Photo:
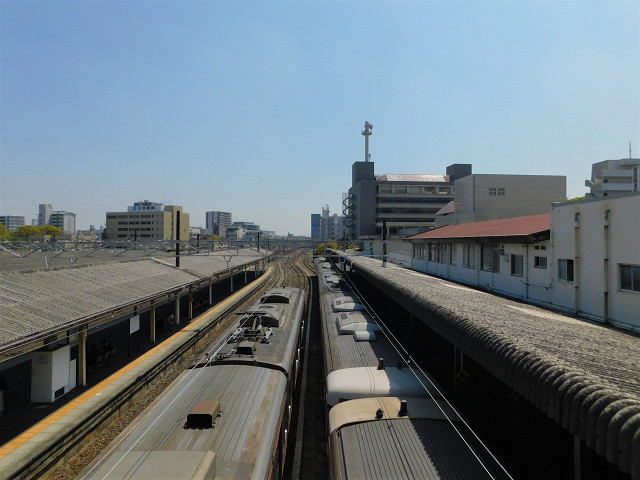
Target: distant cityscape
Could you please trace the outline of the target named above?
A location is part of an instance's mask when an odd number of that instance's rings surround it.
[[[552,203],[566,201],[566,177],[550,175],[473,174],[471,164],[451,164],[444,174],[376,174],[366,143],[365,161],[354,162],[351,187],[343,194],[342,203],[338,213],[331,213],[328,203],[319,213],[311,213],[309,236],[287,236],[295,238],[309,238],[319,241],[336,240],[353,241],[364,247],[380,241],[384,235],[388,239],[405,237],[426,231],[452,222],[461,223],[547,213]],[[90,225],[89,230],[78,230],[76,214],[65,210],[55,210],[51,203],[39,204],[37,215],[27,223],[25,217],[3,212],[0,221],[10,232],[16,232],[21,226],[30,225],[40,227],[47,225],[58,227],[65,238],[76,238],[114,240],[175,240],[178,232],[177,221],[181,215],[179,238],[185,240],[195,237],[252,241],[258,238],[277,238],[275,231],[261,229],[260,225],[250,221],[233,221],[233,213],[213,210],[205,213],[204,226],[191,226],[189,214],[180,206],[143,200],[136,202],[119,212],[106,212],[104,225]],[[640,159],[631,158],[631,148],[629,159],[606,160],[592,164],[590,180],[585,180],[586,198],[599,198],[638,191],[638,173]],[[371,133],[365,130],[365,141]]]

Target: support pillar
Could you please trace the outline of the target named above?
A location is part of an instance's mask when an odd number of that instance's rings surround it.
[[[574,435],[574,480],[581,480],[581,444],[579,435]]]
[[[180,294],[176,292],[175,297],[175,304],[174,321],[176,325],[180,325]]]
[[[156,341],[156,317],[155,302],[153,299],[150,304],[150,339],[151,343],[155,343]]]
[[[87,341],[88,331],[87,329],[88,325],[84,324],[79,327],[78,334],[78,366],[79,376],[78,381],[79,385],[83,387],[87,385],[87,366],[86,361]]]
[[[230,291],[232,292],[234,291],[233,278],[233,273],[232,269],[229,273],[230,277]]]

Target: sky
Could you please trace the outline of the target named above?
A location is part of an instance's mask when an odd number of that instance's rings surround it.
[[[342,195],[351,185],[351,165],[364,159],[364,121],[374,125],[369,147],[376,173],[444,174],[450,163],[471,163],[476,174],[566,175],[568,198],[584,195],[593,162],[628,157],[630,142],[634,158],[640,157],[640,1],[211,1],[67,1],[0,0],[0,215],[21,215],[29,224],[43,202],[77,214],[77,228],[104,225],[107,211],[123,211],[139,199],[183,206],[192,226],[204,226],[206,210],[231,211],[234,221],[249,221],[280,234],[310,235],[310,215],[328,204],[331,212],[342,214]]]

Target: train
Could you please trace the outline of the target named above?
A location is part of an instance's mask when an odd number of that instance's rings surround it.
[[[306,297],[302,289],[291,287],[270,288],[248,310],[236,312],[239,318],[220,340],[205,351],[80,474],[80,479],[189,479],[193,480],[238,478],[267,479],[281,479],[285,462],[292,411],[292,401],[299,362]]]
[[[442,390],[434,379],[412,362],[409,355],[396,340],[381,318],[370,307],[351,283],[347,274],[328,257],[317,257],[315,261],[318,284],[325,371],[325,385],[327,416],[327,448],[329,455],[330,475],[333,480],[442,479],[511,479],[510,475],[473,432],[464,418],[442,395]]]

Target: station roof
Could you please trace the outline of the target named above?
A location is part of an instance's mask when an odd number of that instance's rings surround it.
[[[489,237],[528,237],[550,232],[550,213],[542,214],[486,221],[465,223],[445,226],[412,236],[408,237],[407,240],[437,240]]]
[[[175,268],[175,259],[161,258],[124,259],[104,262],[94,257],[94,263],[39,270],[11,268],[0,272],[0,352],[7,352],[14,345],[37,340],[75,326],[84,319],[96,318],[109,312],[153,298],[207,278],[231,268],[263,258],[261,254],[251,250],[241,250],[233,255],[229,252],[207,255],[181,256],[181,268]],[[24,266],[31,266],[33,261],[29,258]]]

